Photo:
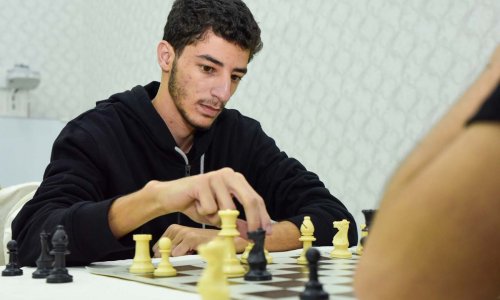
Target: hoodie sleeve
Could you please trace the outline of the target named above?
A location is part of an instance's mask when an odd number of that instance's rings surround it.
[[[122,250],[124,246],[118,242],[111,232],[107,221],[109,207],[115,198],[106,199],[103,191],[106,183],[102,172],[99,167],[99,144],[83,129],[71,121],[63,130],[54,143],[50,163],[45,171],[44,178],[33,199],[26,204],[16,217],[12,224],[13,237],[18,243],[19,260],[21,265],[34,265],[40,253],[40,232],[44,230],[51,234],[57,225],[63,225],[69,237],[68,249],[71,253],[66,257],[68,265],[85,264],[98,260],[110,253]]]
[[[481,122],[487,122],[500,121],[500,85],[499,83],[492,93],[487,99],[474,116],[473,116],[468,120],[467,125],[470,125],[474,123]]]
[[[328,191],[317,175],[309,171],[297,160],[289,157],[277,147],[274,140],[265,134],[258,122],[251,133],[247,132],[247,139],[252,143],[246,148],[251,150],[248,154],[252,161],[250,173],[256,190],[265,200],[268,211],[273,219],[277,221],[287,220],[293,223],[300,229],[304,216],[310,216],[315,228],[316,245],[331,245],[333,237],[337,230],[333,228],[333,221],[347,219],[350,223],[348,235],[351,247],[357,244],[357,227],[353,217],[342,203]]]

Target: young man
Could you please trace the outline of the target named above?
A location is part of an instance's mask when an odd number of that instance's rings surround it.
[[[496,299],[500,294],[500,219],[498,215],[500,207],[500,48],[498,46],[490,64],[475,83],[403,163],[389,183],[380,208],[371,229],[366,247],[355,277],[355,288],[359,299]]]
[[[202,224],[219,225],[218,209],[236,208],[240,211],[239,230],[243,237],[236,240],[237,250],[242,251],[246,245],[245,234],[262,226],[270,234],[266,240],[266,248],[271,251],[287,250],[301,247],[299,229],[305,215],[310,216],[316,227],[315,236],[319,245],[330,245],[334,231],[332,225],[333,220],[347,219],[351,222],[350,239],[354,245],[357,239],[354,219],[341,202],[331,195],[316,175],[308,171],[298,162],[279,150],[274,141],[264,133],[258,122],[224,107],[245,75],[249,61],[262,47],[259,28],[248,8],[239,0],[179,0],[174,2],[165,27],[164,37],[157,47],[157,59],[162,70],[161,83],[155,82],[115,95],[68,123],[55,142],[50,163],[44,175],[44,179],[34,198],[26,204],[13,223],[13,238],[18,241],[20,263],[33,265],[40,252],[39,232],[43,229],[50,231],[62,223],[68,232],[70,254],[67,258],[69,264],[86,264],[93,261],[132,258],[134,249],[132,233],[151,233],[156,241],[163,235],[170,237],[173,243],[172,255],[184,255],[217,235],[217,230],[200,228]]]

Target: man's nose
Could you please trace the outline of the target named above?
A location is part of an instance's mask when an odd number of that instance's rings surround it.
[[[231,96],[231,79],[221,79],[216,82],[216,84],[212,89],[212,95],[217,98],[224,103],[228,101]]]

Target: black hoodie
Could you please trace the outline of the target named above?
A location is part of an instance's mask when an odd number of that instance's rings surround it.
[[[13,237],[18,242],[20,264],[33,266],[40,253],[40,233],[42,228],[51,233],[59,223],[64,226],[69,237],[69,253],[67,260],[68,265],[83,264],[98,261],[133,258],[134,252],[133,233],[144,233],[153,234],[153,241],[157,240],[170,224],[178,223],[194,227],[200,226],[180,213],[166,215],[152,220],[118,240],[111,233],[108,222],[108,209],[116,198],[139,190],[150,180],[166,181],[228,167],[243,174],[249,183],[265,201],[267,209],[272,219],[277,221],[288,220],[300,228],[304,216],[310,216],[315,226],[316,245],[331,245],[334,230],[332,224],[334,220],[346,219],[350,221],[349,238],[352,245],[357,242],[357,232],[354,219],[341,202],[330,194],[316,175],[306,170],[303,165],[279,150],[273,139],[266,135],[257,121],[242,115],[236,110],[224,109],[208,131],[199,131],[195,134],[193,146],[188,155],[184,156],[176,150],[176,143],[168,128],[151,103],[159,88],[159,83],[154,82],[144,87],[138,86],[129,91],[113,95],[109,100],[98,102],[95,108],[84,113],[67,124],[54,143],[50,163],[45,172],[43,181],[32,200],[25,205],[12,223]],[[241,219],[245,216],[241,205],[237,204]]]

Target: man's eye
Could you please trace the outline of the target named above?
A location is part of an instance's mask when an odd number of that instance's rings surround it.
[[[202,65],[201,68],[202,71],[206,73],[212,73],[214,70],[214,68],[206,65]]]
[[[241,81],[242,79],[242,77],[237,75],[232,75],[231,77],[232,81],[237,82]]]

